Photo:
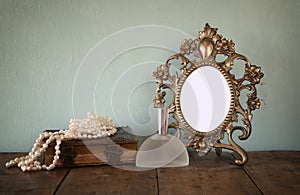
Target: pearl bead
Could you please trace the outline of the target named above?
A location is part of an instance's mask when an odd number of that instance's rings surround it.
[[[24,173],[26,170],[26,166],[21,166],[21,169]]]
[[[47,166],[47,170],[51,170],[55,168],[55,166],[56,165],[52,164],[48,167]]]
[[[54,157],[54,160],[58,160],[59,158],[58,154],[57,156],[56,154]]]
[[[45,141],[47,142],[46,143],[47,145],[51,143],[52,141],[53,140],[49,139]]]

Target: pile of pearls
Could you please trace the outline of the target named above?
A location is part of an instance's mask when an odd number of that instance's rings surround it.
[[[38,140],[37,138],[35,142],[31,151],[27,155],[22,157],[16,158],[6,163],[6,168],[12,167],[17,165],[23,172],[28,171],[46,170],[50,170],[54,169],[56,164],[59,159],[61,142],[64,140],[77,139],[92,139],[104,137],[109,136],[115,134],[117,130],[114,125],[111,118],[105,117],[99,117],[89,111],[87,119],[76,119],[72,118],[70,121],[69,130],[61,130],[54,132],[44,132],[40,134]],[[48,148],[49,144],[54,141],[56,141],[55,150],[55,154],[52,162],[50,165],[42,164],[38,161],[38,157],[40,157],[44,151]]]

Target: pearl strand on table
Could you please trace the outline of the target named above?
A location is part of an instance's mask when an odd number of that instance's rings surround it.
[[[107,117],[98,117],[92,113],[88,112],[88,118],[81,120],[72,118],[70,121],[69,130],[60,130],[57,132],[44,132],[40,134],[38,140],[37,138],[35,142],[31,151],[27,155],[22,157],[18,157],[6,163],[7,168],[17,165],[23,172],[28,171],[46,170],[50,170],[54,169],[60,157],[60,146],[62,141],[68,139],[94,139],[109,136],[115,134],[117,131],[111,119]],[[53,160],[51,164],[47,166],[46,164],[41,165],[41,162],[38,161],[38,157],[40,157],[44,151],[48,148],[49,144],[54,141],[56,141],[55,150],[55,154]]]

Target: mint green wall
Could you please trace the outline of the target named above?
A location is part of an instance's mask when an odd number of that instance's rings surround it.
[[[177,1],[141,1],[137,0],[109,1],[40,0],[0,0],[0,151],[28,151],[39,133],[46,128],[67,128],[69,119],[73,116],[72,101],[73,82],[80,63],[89,50],[100,41],[111,34],[125,28],[142,25],[162,25],[178,29],[196,37],[198,31],[202,29],[205,23],[209,22],[211,26],[219,28],[219,33],[228,38],[232,38],[236,44],[236,51],[247,56],[253,64],[261,65],[265,76],[263,80],[264,84],[258,87],[259,96],[263,99],[261,110],[255,111],[253,121],[253,133],[248,141],[243,141],[242,145],[248,150],[299,150],[300,125],[299,100],[300,96],[299,87],[299,69],[300,1],[294,0],[275,0],[263,1],[235,0],[219,1],[213,0]],[[144,97],[144,100],[151,101],[154,85],[149,83],[134,91],[137,93],[129,103],[134,117],[143,123],[148,120],[149,116],[142,107],[135,106],[144,101],[136,97]],[[122,59],[128,64],[136,58],[142,59],[144,55],[160,56],[163,62],[171,53],[149,48],[126,56]],[[111,115],[110,105],[103,103],[100,114]],[[114,68],[108,74],[102,82],[109,85],[113,80]]]

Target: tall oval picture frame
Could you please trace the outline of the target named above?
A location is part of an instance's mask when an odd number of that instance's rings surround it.
[[[199,37],[195,39],[183,40],[180,48],[180,52],[168,58],[165,64],[160,65],[152,74],[156,80],[157,84],[156,94],[153,101],[156,108],[163,108],[165,103],[164,97],[166,93],[165,89],[169,89],[173,94],[173,99],[170,105],[168,105],[168,113],[176,120],[167,127],[176,129],[178,135],[187,146],[191,146],[201,155],[206,155],[213,147],[220,156],[223,148],[235,151],[236,155],[235,163],[239,165],[243,165],[247,163],[248,159],[247,152],[240,146],[236,144],[232,136],[234,131],[240,130],[243,134],[237,137],[241,140],[245,140],[250,136],[252,129],[251,122],[252,116],[252,111],[260,108],[260,100],[257,96],[257,91],[255,85],[259,84],[264,75],[259,66],[252,65],[248,59],[244,56],[235,52],[234,42],[225,38],[221,35],[217,33],[218,28],[211,28],[209,24],[206,24],[203,31],[199,31]],[[182,111],[182,103],[181,101],[182,89],[186,81],[192,73],[202,67],[212,67],[219,71],[228,85],[230,98],[228,111],[224,118],[215,128],[203,131],[190,124]],[[236,60],[242,60],[244,63],[244,74],[241,78],[237,78],[231,71]],[[178,61],[178,59],[181,63],[180,71],[176,71],[172,75],[169,71],[173,61]],[[243,107],[239,100],[241,90],[248,90],[247,94],[246,107]],[[216,62],[216,58],[219,54],[226,57],[222,62]],[[227,133],[228,143],[221,143]],[[244,125],[239,125],[240,121]],[[240,115],[241,119],[237,116]]]

